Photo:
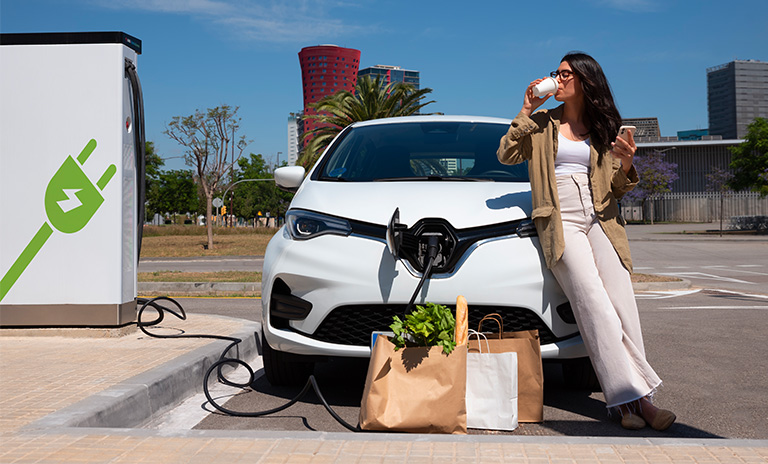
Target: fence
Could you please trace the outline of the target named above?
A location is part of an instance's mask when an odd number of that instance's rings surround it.
[[[652,215],[654,222],[714,222],[720,220],[721,197],[719,193],[698,192],[690,193],[669,193],[660,195],[653,199],[646,200],[644,208],[637,204],[622,203],[622,214],[627,221],[645,221],[650,222]],[[724,223],[728,223],[732,217],[741,216],[768,216],[768,197],[762,197],[756,192],[727,192],[722,199],[723,217]]]

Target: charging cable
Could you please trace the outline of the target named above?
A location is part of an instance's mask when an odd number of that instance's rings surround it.
[[[228,336],[186,334],[160,335],[151,333],[147,328],[158,324],[165,319],[165,310],[182,320],[186,320],[186,313],[178,302],[168,297],[158,297],[153,299],[138,299],[138,304],[142,305],[138,313],[137,324],[141,331],[150,337],[170,339],[175,338],[195,338],[218,339],[232,342],[224,350],[219,359],[210,366],[203,379],[203,390],[207,400],[215,409],[227,415],[239,417],[262,417],[280,412],[290,407],[303,398],[312,390],[330,415],[341,425],[352,432],[362,432],[362,429],[347,422],[338,415],[328,403],[321,392],[314,375],[309,376],[305,385],[298,395],[281,406],[263,411],[247,412],[235,411],[218,404],[211,394],[208,387],[211,375],[216,372],[218,381],[226,385],[238,388],[251,388],[256,380],[255,373],[248,363],[238,358],[226,357],[230,350],[243,340]],[[419,283],[406,309],[411,308],[425,282],[431,275],[434,262],[440,251],[439,240],[442,234],[435,232],[424,234],[427,238],[426,251],[427,266]],[[241,366],[248,372],[248,380],[242,383],[234,382],[226,378],[223,372],[224,366],[234,367]],[[158,317],[154,320],[145,323],[142,318],[144,312],[149,306],[158,312]],[[173,310],[160,304],[159,301],[168,301],[176,307],[178,311]]]
[[[443,235],[437,232],[428,232],[423,234],[423,236],[427,237],[427,248],[426,252],[427,264],[423,274],[405,310],[406,315],[412,308],[414,303],[426,280],[431,276],[434,263],[440,249],[439,243],[439,239]]]
[[[216,372],[217,380],[226,385],[238,388],[251,388],[256,379],[255,373],[248,363],[238,358],[227,357],[230,350],[240,343],[242,339],[225,336],[201,334],[179,334],[165,335],[153,333],[146,329],[156,325],[164,320],[166,311],[182,320],[186,320],[186,314],[182,306],[174,299],[167,297],[158,297],[151,299],[138,299],[138,304],[142,304],[137,317],[137,324],[140,330],[149,337],[166,339],[183,338],[198,338],[222,340],[231,342],[223,351],[219,359],[208,368],[203,380],[203,391],[209,403],[217,410],[228,415],[242,417],[259,417],[278,413],[288,408],[300,400],[312,390],[325,408],[336,421],[349,430],[355,432],[361,432],[360,426],[353,426],[340,417],[330,406],[321,392],[314,375],[310,375],[305,385],[299,394],[282,406],[264,411],[248,412],[235,411],[218,404],[211,394],[208,387],[211,375]],[[226,365],[233,367],[242,366],[248,373],[248,381],[240,383],[227,379],[222,370]],[[144,321],[142,317],[145,310],[150,307],[158,312],[157,318],[151,321]],[[174,310],[160,304],[161,300],[172,303],[177,309]]]

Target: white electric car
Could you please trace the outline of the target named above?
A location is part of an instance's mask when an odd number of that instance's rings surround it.
[[[504,331],[539,329],[543,359],[570,359],[564,372],[577,384],[594,384],[594,376],[568,302],[550,271],[546,269],[531,218],[531,197],[527,165],[503,166],[497,159],[496,150],[511,121],[505,119],[459,116],[417,116],[358,122],[341,131],[306,177],[303,167],[284,167],[274,171],[278,187],[297,192],[286,214],[286,224],[269,242],[264,261],[262,287],[264,367],[268,381],[277,385],[304,382],[317,361],[331,356],[370,357],[372,332],[388,331],[394,315],[403,315],[413,299],[415,305],[431,302],[454,307],[458,294],[468,300],[470,328],[475,328],[484,314],[497,313],[503,317]]]

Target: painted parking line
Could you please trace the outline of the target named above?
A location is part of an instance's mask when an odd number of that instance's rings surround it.
[[[718,289],[714,289],[716,290],[710,290],[712,291],[744,297],[763,299],[768,299],[768,295],[754,294],[746,293],[737,291]]]
[[[653,291],[639,292],[635,294],[636,299],[642,300],[647,299],[665,299],[679,297],[693,294],[701,291],[701,289],[694,289],[692,290],[666,291]]]
[[[659,273],[659,275],[663,275],[687,278],[692,279],[711,280],[725,282],[737,283],[755,285],[755,283],[732,278],[703,273],[701,272],[675,272],[671,273]]]
[[[751,271],[739,269],[730,268],[730,267],[721,266],[716,268],[718,268],[718,270],[722,270],[730,272],[734,272],[747,274],[754,275],[764,275],[762,276],[768,275],[768,273],[762,272]],[[704,268],[714,268],[717,266],[708,266]]]
[[[672,309],[685,310],[768,310],[768,305],[692,305],[690,306],[665,306],[657,308],[659,310],[668,310]],[[729,290],[715,289],[703,289],[704,291],[714,293],[729,295],[736,297],[763,300],[763,301],[768,300],[768,295],[755,294]]]

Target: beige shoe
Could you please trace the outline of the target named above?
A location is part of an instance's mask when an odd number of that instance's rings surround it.
[[[623,428],[630,430],[638,430],[643,428],[646,426],[646,422],[643,418],[637,415],[630,412],[623,415],[621,420],[621,424]]]
[[[658,409],[654,418],[651,424],[650,424],[652,428],[658,431],[663,431],[667,429],[674,423],[676,419],[676,415],[670,411],[662,409]]]

